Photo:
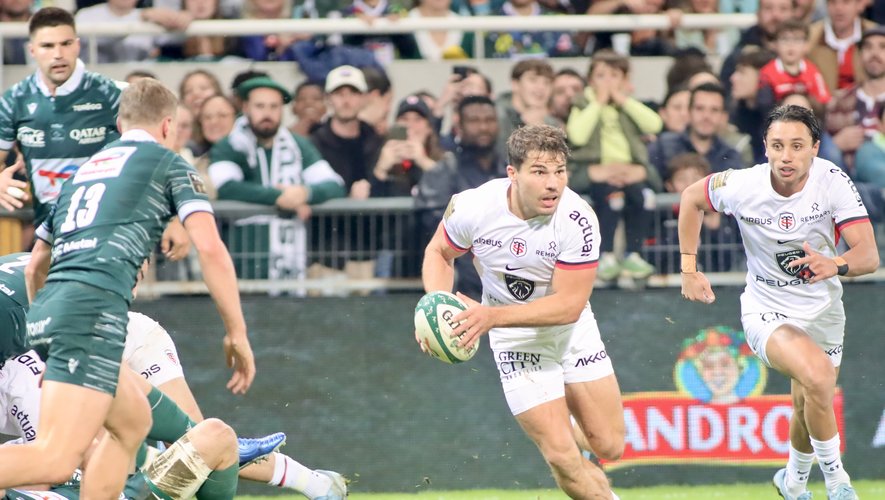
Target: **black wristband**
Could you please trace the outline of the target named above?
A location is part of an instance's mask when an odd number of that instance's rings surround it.
[[[839,265],[837,267],[837,273],[838,275],[843,276],[847,275],[849,268],[848,264],[846,263],[847,264]]]

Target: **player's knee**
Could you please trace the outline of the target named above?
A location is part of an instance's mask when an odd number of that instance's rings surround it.
[[[209,418],[200,423],[195,430],[199,430],[201,436],[190,439],[204,457],[205,461],[214,469],[224,469],[238,462],[238,453],[237,436],[233,429],[221,420],[216,418]],[[201,448],[205,449],[206,453],[204,455]]]
[[[625,448],[623,433],[619,436],[612,436],[599,442],[598,446],[594,446],[593,452],[600,458],[611,461],[620,460]]]
[[[814,363],[814,366],[810,366],[804,375],[803,385],[805,389],[805,399],[813,399],[825,396],[833,392],[836,382],[836,374],[835,370],[827,359],[825,363]]]

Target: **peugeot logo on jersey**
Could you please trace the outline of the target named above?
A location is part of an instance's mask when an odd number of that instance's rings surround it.
[[[789,267],[789,264],[793,261],[805,257],[805,253],[803,250],[796,249],[783,252],[780,252],[775,255],[778,266],[787,274],[791,276],[796,276],[805,277],[801,272],[808,268],[807,264],[795,267]]]
[[[512,296],[518,300],[523,301],[530,297],[535,289],[535,285],[534,281],[513,275],[505,274],[504,276],[507,287]]]

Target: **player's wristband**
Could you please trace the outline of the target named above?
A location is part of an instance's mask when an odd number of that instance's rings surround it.
[[[691,274],[697,272],[697,258],[696,254],[682,253],[681,256],[681,262],[680,267],[681,273],[686,274]]]
[[[833,258],[833,260],[837,266],[837,274],[841,276],[845,276],[849,271],[849,267],[846,260],[842,256],[837,256]]]

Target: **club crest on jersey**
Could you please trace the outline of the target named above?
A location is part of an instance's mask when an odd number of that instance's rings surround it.
[[[205,184],[200,176],[197,172],[188,172],[188,176],[192,189],[196,193],[200,193],[204,194],[207,192],[206,189]]]
[[[509,291],[514,298],[523,301],[530,297],[535,289],[535,285],[534,281],[513,275],[505,274],[505,282]]]
[[[778,215],[778,227],[784,231],[789,232],[795,229],[797,222],[795,217],[793,213],[789,212],[783,212]]]
[[[32,115],[35,111],[37,107],[37,104],[35,103],[29,103],[27,106],[28,112]]]
[[[513,238],[510,244],[510,250],[513,255],[517,257],[521,257],[525,255],[527,251],[527,244],[525,240],[521,238]]]
[[[782,271],[791,276],[801,275],[800,272],[808,268],[807,264],[795,267],[789,267],[790,263],[805,256],[804,250],[796,249],[777,253],[775,257],[778,265]]]

